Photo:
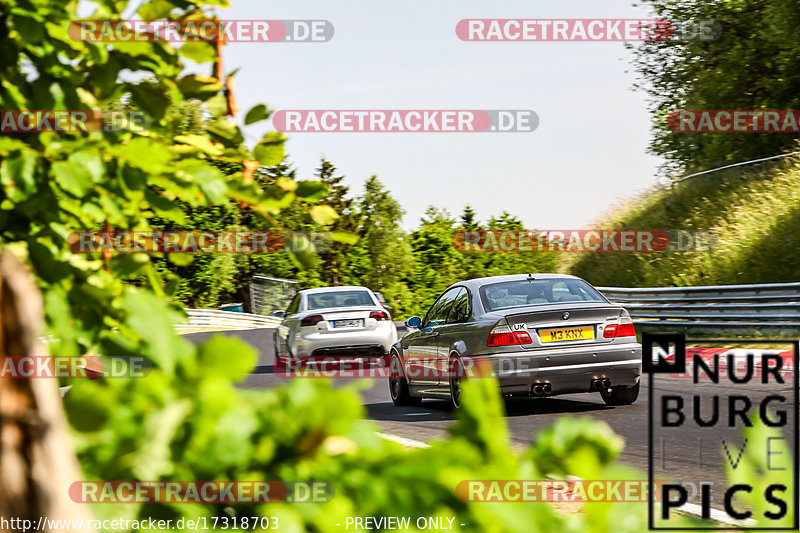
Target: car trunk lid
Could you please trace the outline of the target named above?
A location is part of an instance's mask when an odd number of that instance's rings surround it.
[[[609,304],[575,305],[548,306],[538,309],[527,309],[516,312],[509,310],[505,317],[511,330],[525,330],[531,335],[532,343],[521,346],[525,349],[550,348],[558,346],[570,346],[590,344],[603,344],[612,342],[614,338],[603,338],[603,331],[607,325],[617,324],[623,312],[621,307]]]
[[[323,317],[323,321],[316,323],[318,332],[331,333],[333,334],[338,333],[360,331],[375,329],[377,322],[375,318],[369,318],[370,313],[376,309],[370,308],[355,308],[349,307],[347,308],[332,309],[317,313]]]

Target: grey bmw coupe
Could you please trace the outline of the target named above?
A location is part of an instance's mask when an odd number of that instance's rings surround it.
[[[497,377],[503,395],[540,397],[571,393],[599,392],[608,405],[632,404],[638,397],[642,353],[631,318],[625,309],[610,302],[588,282],[574,276],[550,274],[521,274],[467,280],[452,285],[437,298],[424,317],[412,317],[405,321],[410,332],[393,344],[390,353],[389,389],[395,405],[418,405],[422,398],[446,398],[457,408],[461,405],[461,381],[478,375],[474,371],[484,368],[479,374]]]

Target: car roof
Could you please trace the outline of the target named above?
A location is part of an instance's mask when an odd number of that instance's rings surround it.
[[[495,283],[513,281],[527,281],[531,275],[534,280],[543,279],[581,279],[579,277],[567,274],[541,273],[536,273],[530,274],[526,273],[524,274],[517,274],[477,278],[466,280],[454,284],[451,286],[458,286],[462,285],[474,288]]]
[[[326,292],[335,292],[353,290],[360,290],[371,291],[367,287],[359,286],[336,286],[332,287],[322,287],[302,290],[298,293],[305,294],[312,294]]]

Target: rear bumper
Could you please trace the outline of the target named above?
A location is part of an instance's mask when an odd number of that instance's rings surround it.
[[[297,357],[320,356],[343,357],[373,357],[387,354],[391,346],[397,339],[397,329],[392,321],[382,321],[377,324],[375,329],[358,331],[311,331],[307,333],[299,332],[291,348],[292,354]]]
[[[533,385],[537,383],[549,383],[552,387],[552,394],[584,392],[593,392],[592,381],[599,379],[610,378],[612,386],[633,386],[640,380],[642,365],[641,345],[636,343],[628,344],[575,348],[522,353],[509,353],[484,356],[489,362],[504,394],[529,394]]]
[[[361,357],[383,357],[388,352],[382,345],[378,344],[358,345],[317,348],[311,354],[312,357],[336,357],[340,358]]]

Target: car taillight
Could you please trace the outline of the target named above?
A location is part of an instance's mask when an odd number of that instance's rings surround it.
[[[377,320],[389,320],[390,318],[388,314],[384,311],[373,311],[369,313],[369,318],[373,318]]]
[[[491,331],[487,340],[487,346],[491,347],[498,346],[506,346],[528,344],[532,342],[530,335],[525,331],[516,331],[512,332],[508,326],[497,326]]]
[[[306,317],[301,320],[301,326],[312,326],[325,319],[320,315],[311,315]]]
[[[617,325],[607,325],[603,333],[603,338],[633,337],[637,336],[632,319],[628,316],[623,316]]]

